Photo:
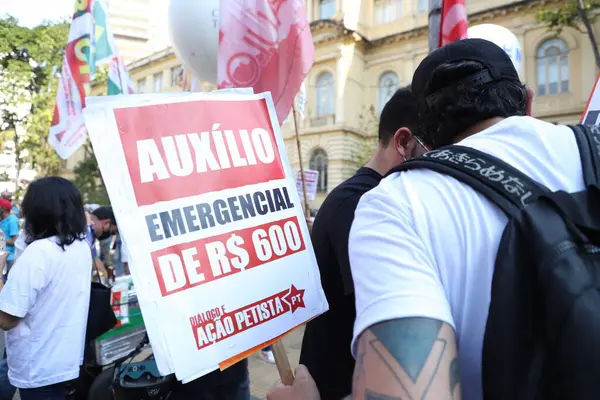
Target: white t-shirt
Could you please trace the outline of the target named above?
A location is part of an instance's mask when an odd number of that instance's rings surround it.
[[[122,235],[121,237],[121,262],[124,263],[128,263],[129,261],[129,257],[127,248],[125,243],[123,240]]]
[[[62,250],[56,243],[56,238],[49,238],[32,242],[22,253],[11,270],[9,279],[0,293],[0,310],[22,319],[15,328],[7,332],[6,337],[7,358],[9,369],[9,381],[18,388],[35,388],[75,379],[79,376],[79,367],[83,361],[85,335],[90,297],[90,278],[92,261],[88,243],[84,240],[75,242]]]
[[[501,210],[479,193],[453,178],[427,170],[414,170],[395,174],[381,181],[380,185],[363,196],[357,209],[350,236],[349,253],[355,289],[357,314],[352,349],[355,355],[357,338],[364,330],[377,323],[392,319],[411,317],[425,317],[443,321],[454,327],[457,339],[463,398],[467,400],[482,399],[481,376],[482,346],[491,294],[493,271],[501,236],[508,220]],[[552,190],[580,191],[584,189],[581,163],[574,135],[568,127],[558,126],[528,117],[510,117],[480,133],[467,138],[459,143],[498,157]]]
[[[26,235],[24,231],[18,236],[18,237],[16,241],[15,242],[15,247],[14,260],[16,261],[24,251],[27,246],[26,241],[25,243],[26,237]]]

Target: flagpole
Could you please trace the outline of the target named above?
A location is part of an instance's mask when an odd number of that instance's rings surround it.
[[[304,203],[304,212],[306,218],[310,218],[310,206],[308,203],[308,199],[305,179],[303,166],[301,146],[297,118],[297,112],[295,103],[292,108],[294,126],[295,130],[296,143],[300,168],[300,172],[301,178],[303,195]]]
[[[429,52],[431,52],[438,48],[439,44],[441,24],[441,20],[442,8],[443,0],[429,0],[428,26],[428,30]]]

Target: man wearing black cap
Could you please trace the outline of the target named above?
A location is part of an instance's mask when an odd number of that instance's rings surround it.
[[[482,399],[481,365],[483,340],[490,301],[494,265],[501,237],[508,220],[504,213],[482,195],[455,179],[429,170],[417,169],[393,174],[383,180],[378,187],[363,196],[357,209],[350,237],[349,250],[356,297],[357,310],[352,351],[357,360],[353,390],[354,399]],[[578,192],[584,190],[581,162],[574,134],[569,128],[530,118],[533,93],[522,85],[507,53],[490,42],[478,39],[468,39],[444,46],[425,58],[415,72],[412,83],[422,126],[420,133],[434,148],[455,143],[476,149],[505,161],[552,191]],[[304,368],[299,369],[295,386],[275,389],[270,399],[317,399],[314,385]]]

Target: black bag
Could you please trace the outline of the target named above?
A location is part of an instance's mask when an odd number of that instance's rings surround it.
[[[111,289],[101,283],[92,281],[91,286],[91,291],[88,317],[86,335],[86,343],[97,338],[111,329],[117,324],[117,320],[115,316],[111,302]]]
[[[482,370],[484,398],[508,400],[564,399],[583,400],[600,398],[600,135],[600,128],[579,125],[571,128],[575,134],[581,156],[587,190],[579,193],[551,192],[499,159],[467,147],[453,146],[434,151],[396,167],[392,172],[418,168],[425,168],[449,175],[469,185],[492,201],[510,217],[502,237],[494,270],[488,319],[484,336]]]

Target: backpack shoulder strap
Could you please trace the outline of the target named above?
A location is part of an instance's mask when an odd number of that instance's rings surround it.
[[[514,216],[523,208],[534,201],[542,194],[549,193],[547,189],[513,167],[498,158],[469,147],[454,145],[429,152],[420,157],[412,159],[392,169],[388,174],[412,169],[423,168],[432,170],[442,174],[448,175],[470,186],[485,196],[509,216]]]
[[[578,125],[574,126],[570,126],[575,135],[580,154],[585,182],[586,186],[596,185],[600,185],[600,127],[593,125]]]

